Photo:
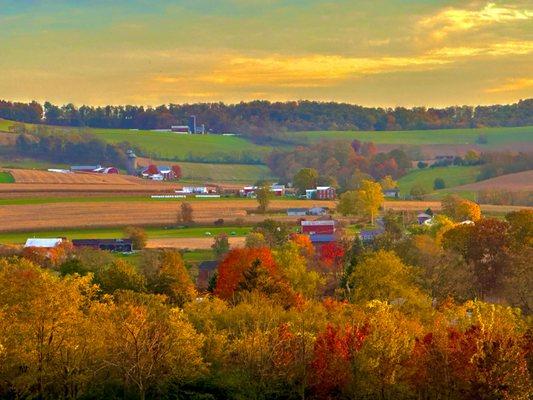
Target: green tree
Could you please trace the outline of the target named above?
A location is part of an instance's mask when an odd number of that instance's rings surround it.
[[[227,234],[223,233],[220,233],[222,234],[218,234],[214,239],[214,242],[211,247],[212,248],[216,258],[219,259],[223,258],[230,248],[230,246]]]
[[[339,198],[339,201],[337,205],[337,211],[345,216],[350,215],[355,215],[358,213],[358,209],[357,205],[358,197],[357,193],[354,191],[348,191],[341,194]]]
[[[422,199],[424,195],[428,194],[426,189],[423,185],[419,184],[415,184],[411,187],[410,192],[410,196],[411,196],[415,199]]]
[[[301,168],[298,172],[294,177],[293,182],[294,187],[298,189],[300,193],[305,193],[306,189],[311,189],[316,187],[317,181],[319,177],[318,173],[315,169],[311,168]]]
[[[95,276],[95,281],[105,293],[111,294],[118,290],[129,290],[139,292],[145,291],[145,281],[143,276],[137,272],[136,267],[124,260],[118,259],[111,264],[97,272]]]
[[[259,212],[264,213],[266,213],[273,195],[269,188],[267,187],[262,187],[257,190],[256,191],[256,195],[258,203],[258,208]]]
[[[443,179],[439,177],[437,178],[435,178],[433,185],[433,189],[436,190],[444,189],[446,186],[444,179]]]

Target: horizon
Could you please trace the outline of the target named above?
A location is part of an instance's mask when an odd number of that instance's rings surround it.
[[[276,0],[266,1],[220,0],[214,7],[208,0],[180,1],[159,0],[148,5],[142,0],[108,2],[52,0],[21,2],[0,0],[0,53],[4,55],[0,62],[0,94],[14,101],[28,102],[32,100],[91,105],[126,104],[142,105],[222,102],[232,104],[260,99],[275,102],[299,101],[294,99],[355,104],[367,107],[444,107],[454,105],[510,104],[533,95],[533,80],[531,72],[533,45],[530,23],[533,18],[533,9],[528,1],[422,1],[381,0],[377,2]]]

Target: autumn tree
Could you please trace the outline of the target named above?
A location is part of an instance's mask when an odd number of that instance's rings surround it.
[[[180,252],[173,250],[156,250],[144,253],[140,263],[142,272],[146,279],[147,289],[152,293],[165,295],[171,303],[183,307],[184,304],[194,299],[196,295],[196,291]]]
[[[319,177],[319,175],[316,169],[310,168],[301,168],[298,172],[293,179],[293,184],[295,188],[297,188],[300,193],[305,193],[306,190],[315,188]]]
[[[256,191],[256,196],[258,203],[258,208],[259,212],[264,213],[266,213],[273,195],[269,188],[267,187],[262,187],[257,190]]]
[[[171,166],[171,169],[174,175],[174,179],[179,180],[182,176],[182,170],[180,166],[176,164]]]
[[[259,260],[261,267],[270,274],[277,275],[277,267],[273,256],[271,252],[268,248],[245,248],[229,250],[229,252],[219,265],[218,270],[218,275],[217,284],[215,290],[216,295],[224,299],[230,299],[238,287],[239,283],[244,280],[244,272],[250,270],[254,262]]]
[[[467,220],[478,221],[481,217],[481,211],[479,205],[469,200],[463,199],[456,195],[448,195],[441,202],[442,206],[442,210],[444,214],[457,221],[462,221]]]
[[[269,247],[273,247],[278,246],[284,244],[287,240],[292,231],[291,226],[284,222],[276,221],[272,219],[266,219],[259,223],[254,227],[253,231],[256,232],[261,233],[266,241]]]
[[[383,190],[390,190],[395,189],[398,187],[398,183],[394,180],[393,179],[390,175],[387,175],[381,179],[380,182],[379,182]]]
[[[191,204],[187,202],[182,202],[180,206],[180,209],[177,214],[177,223],[180,224],[184,224],[186,225],[191,224],[194,222],[193,217],[193,209]]]
[[[134,250],[139,250],[143,249],[146,245],[147,241],[147,235],[145,230],[139,227],[130,226],[124,229],[124,233],[127,238],[132,240],[132,245]]]
[[[104,292],[111,294],[118,290],[129,290],[139,292],[145,291],[145,281],[143,277],[132,264],[124,260],[117,259],[111,264],[98,271],[95,276],[95,281]]]
[[[381,188],[379,184],[368,180],[364,180],[361,185],[360,189],[356,191],[356,203],[358,207],[365,213],[370,216],[371,223],[374,224],[374,219],[379,209],[384,203],[384,197]]]
[[[149,164],[147,168],[146,169],[146,173],[150,175],[155,175],[159,173],[159,171],[158,167],[154,164]]]
[[[250,248],[257,248],[266,247],[267,243],[264,235],[260,232],[251,232],[246,236],[245,243],[245,247]]]

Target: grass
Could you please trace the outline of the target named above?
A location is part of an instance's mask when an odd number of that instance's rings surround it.
[[[0,171],[0,183],[14,183],[15,181],[12,175],[8,172]]]
[[[413,170],[398,180],[401,195],[408,195],[411,189],[415,184],[419,184],[426,189],[427,193],[434,192],[433,185],[435,178],[442,178],[444,181],[447,189],[466,184],[475,182],[480,170],[480,166],[452,166],[448,167],[442,167],[419,169]]]
[[[24,243],[27,238],[34,238],[65,237],[69,239],[80,239],[97,238],[101,239],[112,238],[119,238],[123,237],[123,230],[115,228],[97,228],[95,229],[78,229],[54,230],[26,232],[0,233],[0,243],[5,244],[17,244]],[[175,228],[155,227],[150,227],[145,229],[149,239],[174,238],[186,238],[213,237],[218,234],[225,233],[229,236],[246,236],[250,231],[251,227],[213,227],[208,227]],[[233,231],[236,235],[230,235]],[[211,235],[205,233],[210,231]]]
[[[66,164],[60,164],[37,160],[29,158],[6,159],[0,157],[0,167],[6,168],[21,169],[36,169],[45,170],[49,168],[67,168],[70,167]]]
[[[9,129],[14,123],[15,122],[11,121],[0,118],[0,131],[9,131]]]
[[[525,127],[487,128],[465,129],[418,130],[408,131],[317,131],[301,132],[297,133],[311,141],[319,141],[324,139],[333,140],[350,140],[357,139],[361,141],[371,141],[377,144],[392,144],[417,145],[440,144],[475,144],[476,139],[481,133],[487,137],[488,142],[485,146],[489,148],[495,146],[518,142],[529,142],[533,141],[533,126]]]

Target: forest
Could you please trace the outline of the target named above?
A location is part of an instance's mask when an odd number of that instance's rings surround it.
[[[22,103],[0,100],[0,118],[31,123],[44,123],[53,125],[106,128],[143,129],[167,129],[174,124],[186,124],[189,115],[195,115],[199,123],[204,124],[210,132],[217,133],[232,132],[253,138],[259,141],[281,137],[285,131],[346,130],[414,130],[456,128],[500,127],[533,125],[533,99],[527,99],[511,105],[469,106],[455,106],[444,108],[433,108],[417,107],[409,109],[404,107],[390,108],[372,108],[342,103],[307,101],[279,102],[256,101],[233,104],[216,103],[178,104],[161,105],[157,107],[148,107],[131,105],[96,107],[84,105],[80,107],[70,104],[59,106],[46,102],[42,105],[36,102]]]
[[[503,220],[481,215],[476,204],[451,198],[443,202],[443,211],[431,226],[419,226],[403,214],[390,212],[383,216],[384,233],[372,243],[363,243],[339,226],[336,242],[314,248],[307,236],[295,234],[287,224],[268,220],[258,225],[246,238],[246,247],[230,250],[224,237],[216,238],[213,246],[218,259],[218,272],[210,277],[207,290],[198,289],[193,282],[196,273],[176,250],[141,250],[138,263],[99,250],[73,249],[67,243],[53,250],[0,248],[0,398],[79,399],[396,399],[528,399],[532,391],[533,337],[531,333],[533,213],[529,210],[510,212]],[[137,228],[136,247],[142,247],[142,234]],[[475,224],[460,224],[467,215]]]

